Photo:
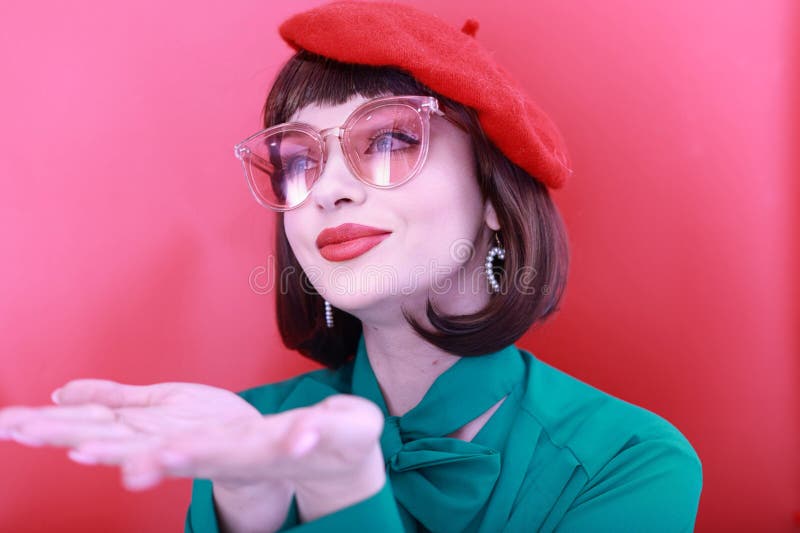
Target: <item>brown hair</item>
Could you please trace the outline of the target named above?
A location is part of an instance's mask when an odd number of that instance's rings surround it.
[[[264,128],[287,121],[298,110],[308,105],[340,105],[356,95],[369,98],[392,94],[432,95],[466,127],[472,139],[482,199],[490,198],[499,219],[501,242],[506,251],[503,266],[497,269],[501,291],[492,295],[487,306],[477,313],[465,315],[444,315],[437,313],[429,298],[425,311],[435,331],[428,331],[403,310],[407,321],[422,338],[443,350],[459,356],[475,356],[494,352],[516,341],[536,322],[542,322],[555,311],[565,289],[569,260],[569,244],[561,217],[545,185],[512,162],[485,136],[474,110],[435,92],[401,69],[344,63],[300,50],[280,70],[270,91],[263,110]],[[362,329],[360,320],[340,309],[336,309],[333,329],[326,326],[323,299],[316,291],[294,255],[285,234],[283,213],[278,212],[276,228],[277,271],[298,273],[276,292],[276,308],[279,331],[285,345],[330,368],[338,368],[354,355]]]

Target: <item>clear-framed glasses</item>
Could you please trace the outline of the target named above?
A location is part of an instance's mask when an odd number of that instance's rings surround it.
[[[330,134],[338,137],[346,163],[352,173],[363,182],[376,188],[393,188],[404,184],[416,175],[424,165],[429,147],[431,114],[443,117],[465,131],[464,126],[444,113],[434,96],[403,95],[381,97],[366,102],[355,109],[341,126],[328,128],[320,131],[302,122],[282,123],[255,133],[234,147],[234,153],[241,162],[250,188],[257,201],[264,206],[277,211],[286,211],[302,205],[324,170],[327,157],[325,138]]]

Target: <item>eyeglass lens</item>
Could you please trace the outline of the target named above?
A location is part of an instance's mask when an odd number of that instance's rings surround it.
[[[350,167],[361,180],[379,187],[391,187],[402,183],[417,170],[423,155],[424,122],[420,113],[408,104],[392,103],[371,109],[358,115],[344,134],[344,153]],[[248,143],[250,154],[243,160],[254,191],[266,203],[272,206],[285,209],[299,205],[307,196],[323,170],[322,144],[319,137],[301,129],[290,129],[257,137]]]

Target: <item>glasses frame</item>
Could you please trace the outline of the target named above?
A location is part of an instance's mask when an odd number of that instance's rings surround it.
[[[234,154],[241,162],[248,185],[257,202],[268,209],[283,212],[298,208],[307,201],[324,171],[328,155],[326,137],[330,135],[337,137],[347,165],[352,174],[365,184],[380,189],[389,189],[401,186],[417,175],[425,163],[430,145],[430,115],[442,117],[464,131],[468,131],[465,125],[456,119],[446,114],[435,97],[418,95],[391,95],[373,99],[365,102],[352,111],[341,126],[318,130],[308,124],[301,122],[290,122],[280,124],[258,131],[234,146]],[[349,135],[354,125],[363,115],[386,105],[406,105],[418,113],[423,123],[422,138],[422,153],[417,164],[403,181],[387,185],[378,185],[362,177],[349,149]],[[308,135],[318,143],[322,158],[315,181],[308,190],[304,198],[295,205],[288,207],[274,206],[261,197],[249,167],[249,159],[264,160],[251,149],[248,145],[258,138],[287,131],[297,131]]]

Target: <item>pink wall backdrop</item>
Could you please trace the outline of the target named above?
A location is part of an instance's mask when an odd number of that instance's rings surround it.
[[[791,0],[760,3],[684,0],[670,2],[546,0],[493,4],[475,0],[412,1],[459,27],[468,16],[480,20],[477,37],[527,88],[563,129],[575,163],[574,181],[554,196],[568,224],[574,255],[568,290],[559,317],[518,342],[545,360],[610,393],[661,414],[685,433],[704,463],[704,482],[697,531],[789,531],[797,528],[800,503],[798,396],[800,338],[798,227],[800,119],[799,5]],[[276,332],[272,295],[267,291],[273,215],[252,201],[231,146],[259,128],[258,115],[273,75],[290,54],[275,30],[287,16],[320,2],[134,2],[121,6],[96,0],[77,2],[4,2],[0,13],[0,404],[48,404],[51,390],[74,377],[102,377],[138,384],[166,381],[201,382],[236,390],[285,378],[317,367],[282,346]],[[74,465],[60,449],[32,449],[0,441],[0,531],[180,531],[191,488],[188,480],[174,480],[146,493],[126,493],[114,468]]]

